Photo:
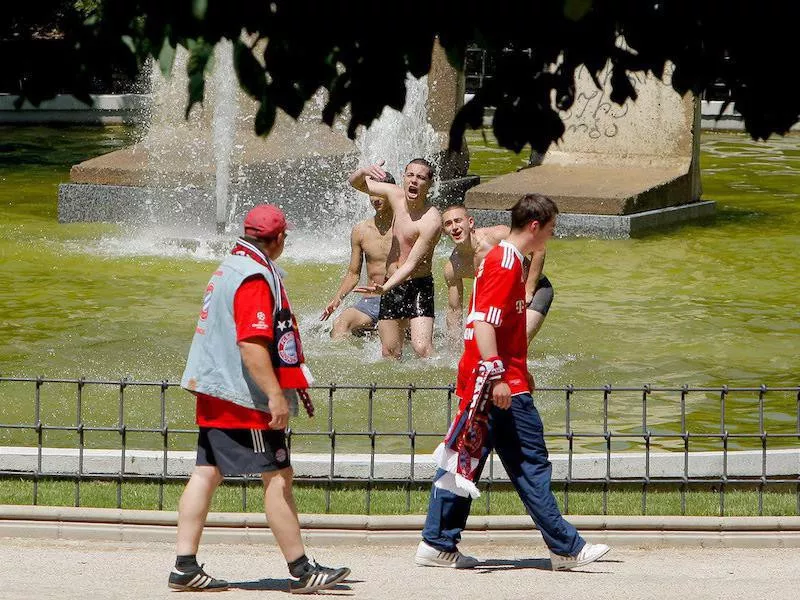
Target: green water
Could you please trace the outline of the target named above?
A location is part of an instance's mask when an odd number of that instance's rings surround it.
[[[776,138],[761,144],[737,134],[703,134],[701,163],[705,199],[717,201],[718,215],[712,222],[679,227],[638,239],[610,241],[585,239],[553,240],[545,269],[555,288],[555,303],[528,357],[540,386],[656,385],[661,386],[788,386],[800,384],[800,327],[798,323],[800,288],[799,137]],[[0,375],[89,378],[179,379],[203,290],[217,258],[187,254],[161,256],[137,252],[137,242],[118,226],[105,224],[59,224],[56,219],[57,185],[67,180],[70,165],[128,144],[134,133],[126,128],[60,128],[0,127],[0,302]],[[407,358],[397,364],[381,361],[377,339],[332,344],[317,319],[343,273],[348,239],[326,242],[342,249],[317,260],[318,249],[299,247],[320,232],[291,237],[284,261],[290,293],[300,317],[309,364],[320,382],[445,385],[453,381],[457,356],[444,350],[438,335],[439,355],[429,360]],[[485,177],[514,170],[523,160],[474,134],[471,139],[472,171]],[[29,419],[29,387],[9,383],[0,387],[0,423]],[[618,431],[641,429],[641,393],[613,394],[610,414]],[[714,395],[694,395],[688,411],[699,430],[719,430],[719,405]],[[649,424],[675,431],[677,397],[654,394],[648,407]],[[383,395],[379,419],[383,428],[406,430],[405,393]],[[771,397],[767,410],[769,423],[792,432],[797,399],[790,393]],[[576,395],[572,417],[597,429],[601,395]],[[757,423],[752,395],[729,402],[727,417],[735,428]],[[75,394],[67,387],[43,398],[55,420],[74,421],[74,409],[61,397]],[[546,394],[538,401],[549,426],[563,427],[562,395]],[[414,424],[422,430],[442,430],[445,419],[440,400],[420,398],[420,405],[429,405],[426,424]],[[191,399],[174,390],[173,415],[180,423],[191,423]],[[363,428],[364,395],[341,399],[343,411],[353,410]],[[446,306],[443,283],[437,277],[437,312]],[[101,410],[100,421],[114,423],[117,405]],[[442,242],[436,258],[438,273],[450,249]],[[131,400],[130,419],[137,419],[136,400]],[[151,396],[142,393],[142,404],[152,403]]]

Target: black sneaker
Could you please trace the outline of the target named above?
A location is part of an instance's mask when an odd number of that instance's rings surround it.
[[[170,588],[181,591],[220,591],[227,590],[229,586],[227,581],[216,579],[204,572],[202,565],[194,569],[183,572],[174,567],[169,576],[168,585]]]
[[[350,574],[350,569],[345,567],[333,569],[322,566],[310,559],[305,574],[298,579],[290,580],[289,587],[290,593],[302,594],[309,593],[313,593],[321,590],[333,588]]]

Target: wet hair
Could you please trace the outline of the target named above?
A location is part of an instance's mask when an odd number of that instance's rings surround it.
[[[396,185],[396,181],[392,174],[387,171],[385,175],[379,182],[394,184]]]
[[[427,160],[423,158],[415,158],[407,163],[406,168],[412,164],[418,164],[423,165],[427,167],[429,171],[429,176],[430,180],[433,180],[435,176],[434,169],[431,163]]]
[[[538,221],[540,224],[545,225],[555,218],[559,211],[555,202],[547,196],[533,193],[524,195],[511,209],[511,228],[517,230],[522,228],[534,221]]]

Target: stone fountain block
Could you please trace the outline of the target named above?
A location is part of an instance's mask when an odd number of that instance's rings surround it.
[[[583,67],[576,74],[576,98],[571,110],[560,112],[566,130],[561,140],[550,148],[544,156],[532,156],[531,165],[517,172],[501,176],[472,188],[466,193],[465,204],[480,222],[508,220],[504,212],[525,194],[538,193],[551,197],[559,206],[560,214],[557,228],[560,235],[584,235],[610,238],[629,237],[646,229],[714,215],[714,202],[700,202],[701,190],[699,164],[700,105],[691,94],[681,97],[670,87],[671,67],[666,69],[663,82],[650,75],[630,78],[639,97],[620,106],[610,100],[610,73],[608,69],[599,77],[604,88],[598,89]]]

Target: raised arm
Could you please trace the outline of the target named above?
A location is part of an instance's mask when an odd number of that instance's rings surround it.
[[[358,224],[351,232],[351,256],[347,271],[343,278],[337,291],[321,315],[320,320],[327,320],[331,315],[339,306],[344,298],[353,290],[358,283],[361,275],[363,260],[363,250],[361,242],[362,236]]]
[[[452,260],[448,260],[444,269],[444,276],[448,291],[448,309],[446,315],[446,335],[449,341],[455,344],[461,341],[463,334],[463,279],[456,276]]]
[[[372,196],[378,196],[387,199],[396,215],[408,215],[408,211],[403,190],[395,184],[382,181],[386,176],[386,172],[382,167],[385,161],[379,161],[378,163],[357,169],[349,177],[349,183],[356,189]]]

